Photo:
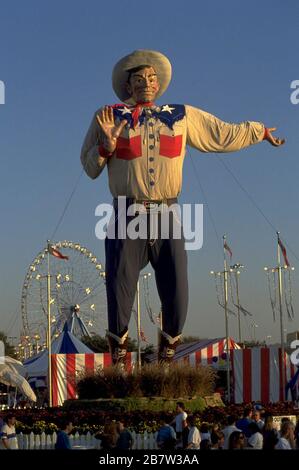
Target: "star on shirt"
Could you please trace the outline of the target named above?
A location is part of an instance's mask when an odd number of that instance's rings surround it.
[[[131,114],[131,111],[126,107],[124,107],[122,111],[122,115],[129,114]]]
[[[161,110],[161,112],[170,112],[168,113],[172,114],[172,110],[176,109],[174,108],[169,107],[169,105],[164,105]]]

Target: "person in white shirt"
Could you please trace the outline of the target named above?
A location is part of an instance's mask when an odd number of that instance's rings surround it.
[[[257,423],[253,422],[249,424],[248,429],[251,435],[250,436],[247,440],[248,447],[251,448],[258,449],[262,449],[263,447],[263,436],[260,431],[260,429]]]
[[[188,416],[187,419],[187,424],[189,425],[190,429],[188,434],[188,438],[187,449],[199,449],[200,447],[201,438],[199,430],[195,424],[195,417],[193,416]]]
[[[285,421],[287,422],[283,422],[281,427],[279,440],[275,447],[276,450],[282,450],[280,449],[288,450],[292,450],[294,447],[294,441],[295,443],[294,434],[294,424],[290,421]]]
[[[211,435],[209,429],[209,427],[207,423],[203,423],[200,427],[200,434],[202,442],[204,440],[212,441],[211,440]]]
[[[183,402],[177,402],[176,406],[176,410],[177,414],[171,424],[174,424],[175,426],[176,435],[179,442],[178,446],[183,445],[183,443],[179,441],[183,440],[182,439],[182,435],[183,431],[187,426],[187,414],[185,411],[185,407]]]
[[[1,439],[2,449],[13,450],[18,449],[18,442],[17,440],[15,427],[16,419],[14,415],[12,414],[8,414],[5,420],[5,423],[2,428],[1,433]]]
[[[229,447],[229,438],[232,433],[232,432],[237,431],[241,432],[241,430],[236,427],[236,423],[237,417],[232,415],[233,416],[228,416],[227,421],[227,425],[222,431],[224,435],[224,442],[223,449],[228,449]]]

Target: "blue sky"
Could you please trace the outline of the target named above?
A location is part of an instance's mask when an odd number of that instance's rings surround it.
[[[299,107],[290,103],[290,82],[298,78],[298,31],[299,7],[295,2],[271,1],[258,2],[216,1],[212,2],[194,1],[137,2],[61,1],[41,2],[29,0],[25,2],[2,2],[0,16],[0,79],[6,86],[6,104],[0,106],[0,209],[1,213],[0,326],[12,336],[17,336],[21,325],[20,314],[12,329],[12,320],[20,311],[20,295],[24,276],[30,263],[51,235],[81,170],[79,158],[81,144],[93,113],[100,105],[118,102],[111,88],[111,71],[117,60],[132,50],[146,48],[159,50],[168,56],[173,66],[173,79],[160,103],[185,103],[204,109],[227,121],[257,120],[278,128],[277,135],[286,137],[288,143],[282,148],[276,149],[265,143],[222,157],[241,183],[245,187],[296,253],[297,259],[289,251],[289,257],[293,265],[298,269],[298,183]],[[275,341],[279,336],[279,324],[273,324],[263,266],[275,264],[275,234],[221,164],[216,155],[200,153],[192,150],[185,160],[182,202],[205,202],[194,169],[195,165],[219,234],[226,233],[236,261],[242,261],[247,267],[241,278],[241,292],[243,303],[254,315],[253,321],[259,325],[256,334],[259,340],[270,334]],[[221,252],[205,205],[204,214],[204,244],[202,249],[189,255],[190,306],[185,332],[203,337],[217,337],[224,335],[224,316],[217,304],[213,281],[209,273],[211,269],[221,269]],[[101,202],[110,202],[106,173],[95,181],[82,177],[56,238],[78,241],[90,248],[104,261],[103,243],[95,238],[95,207]],[[155,337],[155,331],[145,316],[143,323],[146,335],[151,339]],[[298,274],[294,273],[294,305],[298,307]],[[160,306],[152,280],[152,300],[154,311]],[[285,324],[289,332],[299,328],[299,318],[297,312],[295,322]],[[236,320],[230,318],[230,333],[236,338]],[[244,323],[244,336],[250,337],[250,328]]]

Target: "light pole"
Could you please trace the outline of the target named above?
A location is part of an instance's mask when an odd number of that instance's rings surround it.
[[[21,341],[18,345],[18,359],[21,361],[25,359],[24,354],[24,347],[22,342]]]
[[[24,340],[24,357],[25,359],[30,358],[30,336],[26,335],[24,338],[25,342]],[[27,355],[28,353],[28,357]]]
[[[52,349],[51,340],[52,342],[51,333],[51,286],[50,263],[50,240],[47,240],[47,248],[48,246],[47,255],[47,263],[48,267],[47,278],[47,334],[48,356],[48,387],[49,407],[52,408],[52,374],[51,355]]]
[[[224,270],[219,272],[210,271],[210,273],[215,276],[223,277],[223,304],[220,305],[224,308],[225,316],[225,323],[226,353],[226,370],[227,392],[227,399],[230,404],[231,393],[230,386],[230,358],[229,339],[229,335],[228,312],[228,269],[226,257],[226,253],[225,252],[227,248],[226,240],[226,236],[224,234],[223,239],[223,243],[224,265]]]
[[[251,325],[252,331],[252,341],[256,342],[256,328],[258,328],[258,325],[256,323],[252,323]]]
[[[265,346],[267,346],[267,340],[269,340],[273,337],[271,335],[267,335],[265,338]]]
[[[281,379],[282,383],[281,387],[284,394],[285,386],[285,373],[286,369],[285,358],[285,337],[286,329],[284,328],[283,305],[283,298],[282,300],[283,292],[283,288],[282,271],[293,271],[295,267],[291,267],[286,256],[286,252],[285,248],[282,243],[280,237],[280,232],[277,232],[277,266],[270,268],[264,266],[264,270],[269,273],[271,272],[275,275],[277,272],[278,286],[279,315],[280,317],[280,325],[281,355],[280,353],[281,361],[281,369],[282,367],[281,375]],[[280,250],[282,250],[285,262],[285,263],[282,267],[281,263],[281,257]]]
[[[236,287],[237,307],[238,327],[238,329],[239,343],[242,344],[242,337],[241,324],[240,305],[239,286],[238,277],[240,274],[240,268],[244,268],[245,267],[241,263],[237,263],[230,267],[230,272],[234,274],[235,278]]]
[[[151,276],[151,273],[145,273],[140,275],[137,284],[136,297],[136,301],[137,307],[136,305],[137,317],[137,365],[139,370],[141,370],[141,318],[140,297],[140,278],[145,279]]]
[[[21,346],[22,348],[22,343],[18,343],[18,359],[21,360],[22,360],[22,353]]]
[[[39,344],[40,336],[37,334],[35,334],[33,338],[35,340],[36,354],[38,354],[39,350]]]

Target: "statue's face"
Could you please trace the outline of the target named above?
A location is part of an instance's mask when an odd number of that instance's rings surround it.
[[[156,97],[160,87],[156,73],[153,67],[146,67],[131,74],[130,80],[127,86],[128,93],[129,93],[136,103],[139,102],[147,102],[154,101]]]

